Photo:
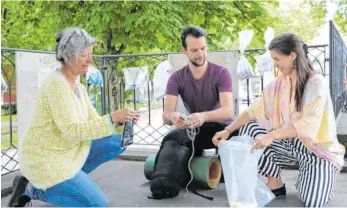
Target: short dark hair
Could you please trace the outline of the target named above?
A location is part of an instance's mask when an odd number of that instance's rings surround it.
[[[207,34],[205,30],[203,28],[193,25],[188,25],[183,31],[181,35],[182,46],[186,49],[187,45],[186,42],[186,38],[188,35],[192,35],[192,36],[197,38],[202,37],[203,37],[207,38]]]

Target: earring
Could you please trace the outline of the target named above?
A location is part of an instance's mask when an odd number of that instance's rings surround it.
[[[293,67],[296,68],[296,58],[293,62]]]

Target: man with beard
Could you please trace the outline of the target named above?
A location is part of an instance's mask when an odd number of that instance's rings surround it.
[[[187,183],[188,167],[188,161],[192,151],[192,142],[186,133],[186,128],[195,128],[199,129],[194,141],[195,153],[196,156],[201,155],[203,149],[215,148],[211,140],[215,133],[222,130],[232,122],[233,108],[232,83],[230,75],[227,69],[210,62],[206,60],[207,52],[207,45],[206,41],[207,35],[204,29],[191,25],[184,29],[181,35],[182,45],[182,52],[189,58],[189,64],[181,69],[173,73],[169,79],[167,85],[163,118],[164,123],[168,125],[173,125],[177,127],[166,135],[163,140],[159,151],[157,155],[151,185],[152,194],[154,198],[162,198],[171,197],[177,195],[179,191],[179,185],[183,185]],[[175,111],[178,99],[178,95],[180,95],[187,110],[186,115]],[[230,136],[237,135],[236,131]],[[174,182],[178,180],[178,184]]]

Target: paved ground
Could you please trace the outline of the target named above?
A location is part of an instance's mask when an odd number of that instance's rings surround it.
[[[187,197],[184,188],[177,197],[163,200],[155,200],[147,199],[147,197],[150,193],[149,187],[149,183],[143,175],[143,168],[144,162],[134,161],[115,160],[104,164],[91,174],[92,177],[105,193],[109,201],[109,205],[113,207],[164,207],[229,207],[224,184],[219,184],[217,188],[212,190],[204,190],[200,192],[203,194],[214,197],[214,201],[207,200],[191,193],[189,193]],[[303,203],[298,198],[294,186],[297,174],[297,171],[293,170],[285,170],[282,175],[287,187],[288,194],[285,198],[275,200],[268,205],[272,207],[302,207]],[[332,207],[347,207],[347,173],[343,173],[338,176],[335,191],[335,195],[331,204],[329,205]],[[38,201],[34,201],[32,206],[39,207],[53,206]],[[2,207],[6,206],[9,196],[1,199],[1,205]]]

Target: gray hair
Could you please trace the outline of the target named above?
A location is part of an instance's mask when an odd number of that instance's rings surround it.
[[[71,60],[74,55],[78,52],[83,51],[87,48],[92,45],[96,45],[97,41],[94,37],[91,37],[85,30],[75,27],[71,27],[73,28],[68,28],[64,30],[60,31],[56,34],[56,59],[64,65],[71,65]]]

